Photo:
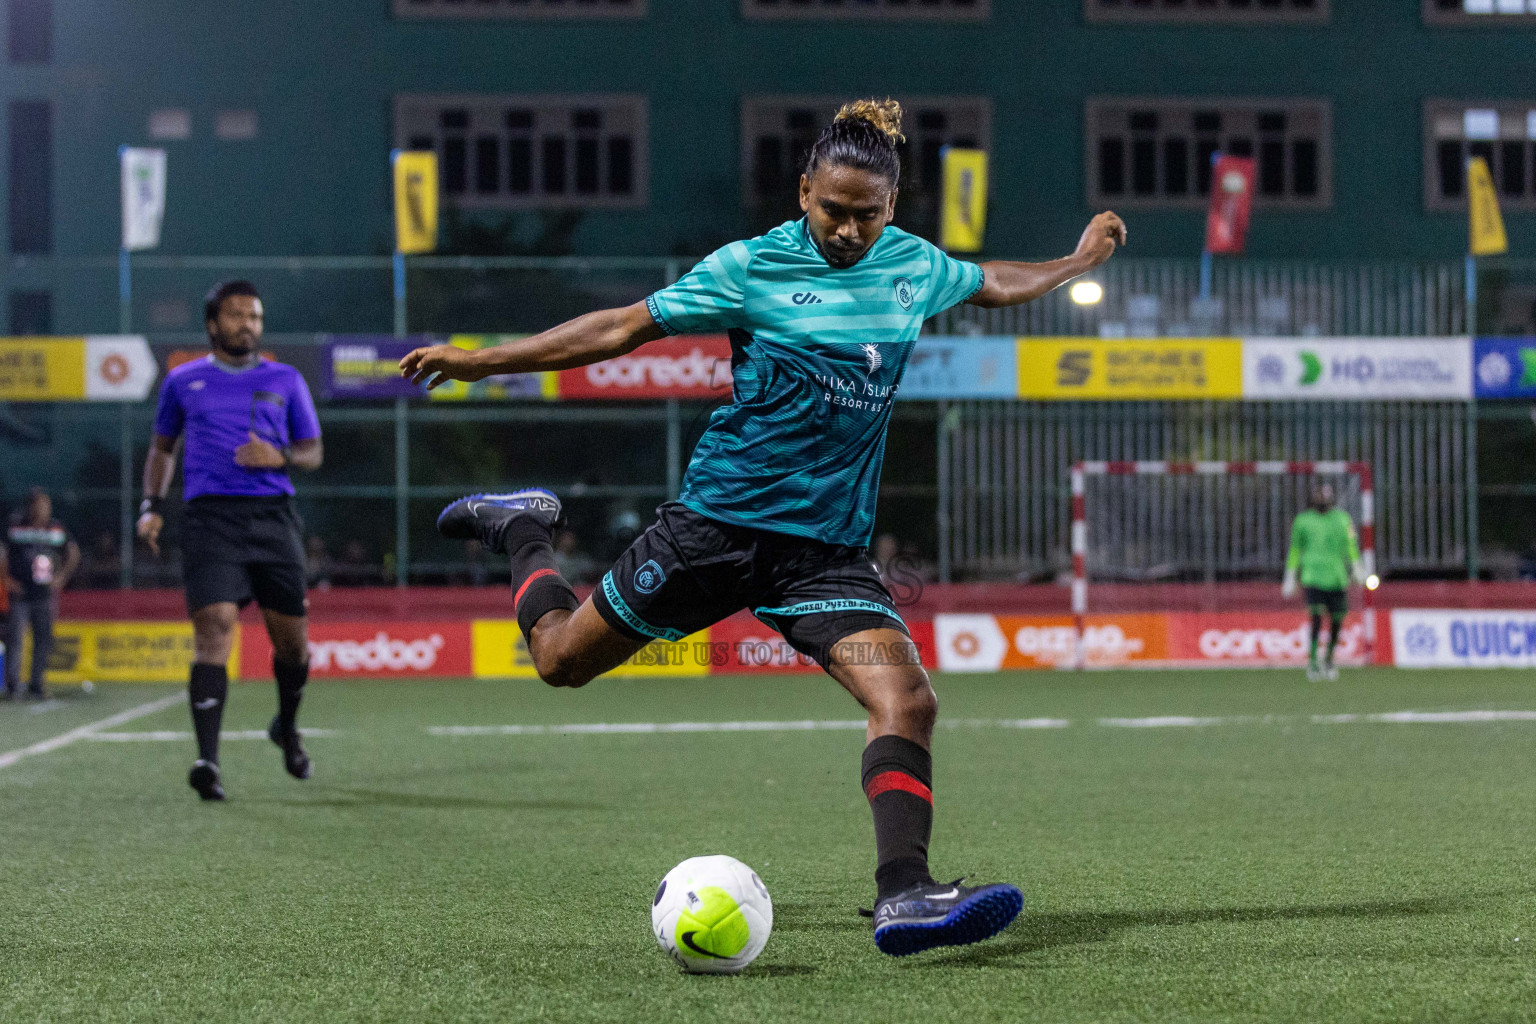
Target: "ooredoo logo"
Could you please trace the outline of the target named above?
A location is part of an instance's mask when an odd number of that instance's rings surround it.
[[[365,641],[345,640],[330,640],[311,642],[309,646],[312,670],[319,672],[336,670],[348,672],[425,671],[433,668],[445,643],[443,636],[437,632],[423,638],[408,641],[392,638],[385,630],[379,630],[373,638]]]
[[[688,353],[677,356],[660,355],[624,356],[590,365],[585,370],[588,382],[594,387],[619,389],[652,387],[710,389],[716,387],[716,366],[725,361],[706,354],[700,347],[693,347]],[[728,379],[728,371],[723,378]]]
[[[1306,659],[1309,642],[1307,626],[1301,625],[1292,630],[1255,628],[1251,629],[1206,629],[1199,634],[1198,649],[1203,657],[1214,660],[1302,660]],[[1352,624],[1340,632],[1339,654],[1348,657],[1356,653],[1360,629]]]

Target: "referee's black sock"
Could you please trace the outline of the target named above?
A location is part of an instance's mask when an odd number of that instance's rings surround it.
[[[194,662],[190,668],[189,699],[200,760],[217,763],[220,728],[228,691],[227,671],[225,665]]]
[[[865,747],[862,760],[862,783],[873,814],[877,846],[876,878],[878,898],[883,899],[919,884],[932,883],[927,857],[932,824],[931,754],[918,744],[899,735],[879,736]]]
[[[309,667],[307,662],[291,663],[282,661],[274,657],[273,668],[278,694],[278,717],[281,729],[285,732],[292,732],[296,727],[296,716],[302,697],[302,692],[307,680]]]
[[[509,522],[505,543],[511,562],[511,579],[514,596],[515,614],[525,641],[530,637],[534,626],[546,612],[558,609],[574,611],[579,604],[569,583],[558,572],[548,529],[533,521]]]

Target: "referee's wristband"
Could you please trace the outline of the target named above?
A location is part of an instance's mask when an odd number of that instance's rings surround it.
[[[139,508],[139,513],[141,516],[147,514],[163,515],[163,509],[164,501],[163,497],[147,496],[141,502]]]

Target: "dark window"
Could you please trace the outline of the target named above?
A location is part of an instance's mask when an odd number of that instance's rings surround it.
[[[1440,182],[1440,195],[1445,198],[1459,198],[1465,193],[1463,145],[1458,141],[1441,141],[1437,147],[1437,159]]]
[[[1527,144],[1519,141],[1509,141],[1501,144],[1500,190],[1507,196],[1523,196],[1526,190],[1526,156]]]
[[[1258,184],[1260,194],[1268,196],[1282,196],[1285,192],[1285,143],[1278,139],[1267,139],[1260,142],[1258,165]]]
[[[9,145],[9,228],[11,253],[32,255],[49,254],[52,250],[52,172],[53,168],[51,106],[48,101],[13,101],[8,105]]]
[[[495,194],[500,189],[500,150],[498,138],[490,137],[481,137],[476,140],[475,154],[476,174],[476,191],[481,194]]]
[[[595,138],[581,138],[576,141],[575,150],[575,183],[577,192],[583,194],[592,194],[599,191],[599,141]]]
[[[464,194],[467,187],[467,145],[464,137],[444,138],[442,146],[442,180],[444,192],[450,195]]]
[[[1196,142],[1196,194],[1201,195],[1208,195],[1210,191],[1213,172],[1213,161],[1220,148],[1218,142],[1213,139],[1202,139]]]
[[[1251,138],[1240,137],[1231,139],[1226,148],[1226,152],[1233,156],[1248,157],[1253,156],[1253,143]]]
[[[532,139],[525,137],[514,137],[509,139],[508,150],[509,172],[508,183],[509,191],[518,194],[526,194],[532,190]]]
[[[509,130],[531,130],[533,126],[533,112],[529,110],[516,109],[507,111],[505,118],[506,125]]]
[[[1298,140],[1292,146],[1292,189],[1297,196],[1315,196],[1318,191],[1320,173],[1318,165],[1318,148],[1316,142],[1311,140]]]
[[[562,136],[545,136],[542,140],[542,164],[543,192],[550,194],[563,194],[566,190],[566,139]]]
[[[575,111],[572,118],[573,127],[578,130],[597,130],[601,128],[601,112],[588,109]]]
[[[754,188],[759,195],[772,195],[779,191],[786,176],[784,170],[784,139],[779,136],[761,136],[756,140],[754,149],[753,178]]]
[[[1125,191],[1125,150],[1124,141],[1119,138],[1100,139],[1099,152],[1099,191],[1106,195],[1122,195]]]
[[[52,0],[8,0],[8,49],[10,64],[47,64],[52,58]]]
[[[1288,20],[1319,21],[1318,0],[1087,0],[1087,9],[1090,19],[1105,20],[1224,21],[1244,20],[1261,21]]]
[[[14,336],[31,335],[48,335],[52,333],[52,304],[51,293],[46,290],[14,290],[9,295],[9,333]]]
[[[430,151],[434,149],[434,141],[431,136],[421,135],[415,135],[410,138],[407,148],[412,151]]]
[[[611,137],[608,141],[608,156],[609,192],[620,195],[632,194],[633,189],[633,157],[631,140],[626,137]]]
[[[1185,195],[1189,189],[1189,164],[1188,142],[1183,138],[1169,138],[1164,141],[1164,187],[1167,194],[1174,195]]]

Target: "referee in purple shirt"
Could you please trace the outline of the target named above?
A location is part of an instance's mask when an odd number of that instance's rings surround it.
[[[224,800],[218,761],[218,739],[228,688],[227,669],[240,610],[254,599],[261,610],[272,645],[279,707],[268,736],[282,749],[286,770],[297,779],[310,778],[311,763],[301,744],[295,719],[308,673],[307,606],[302,525],[293,506],[289,467],[316,470],[323,462],[320,430],[312,398],[302,377],[294,368],[262,358],[257,349],[263,330],[263,307],[255,286],[244,280],[217,284],[205,300],[205,320],[212,351],[206,358],[172,369],[163,382],[143,479],[144,495],[136,531],[158,556],[164,499],[175,471],[177,440],[185,435],[184,508],[182,519],[183,574],[186,599],[195,634],[195,659],[190,671],[189,696],[199,752],[188,781],[204,800]]]

